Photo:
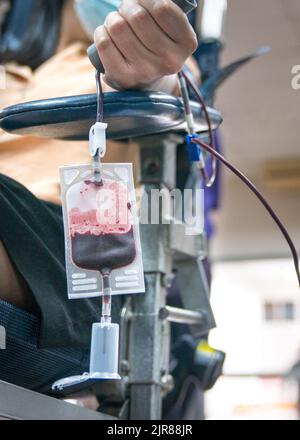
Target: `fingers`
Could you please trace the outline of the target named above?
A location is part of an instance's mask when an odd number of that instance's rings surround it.
[[[171,0],[138,0],[138,2],[142,7],[146,9],[153,18],[165,33],[174,41],[181,44],[191,44],[191,49],[193,52],[196,48],[197,40],[195,33],[191,27],[187,17],[177,5]]]
[[[127,22],[133,31],[146,48],[155,54],[161,54],[175,49],[175,45],[173,41],[157,24],[148,11],[135,0],[128,0],[122,3],[119,10],[120,14]]]
[[[95,44],[106,73],[120,71],[121,73],[126,74],[127,63],[122,54],[119,50],[115,45],[104,26],[99,26],[95,31],[94,38]],[[117,84],[114,84],[114,80],[108,76],[105,78],[109,84],[113,87],[117,86]]]
[[[152,55],[148,48],[142,44],[125,19],[117,12],[113,12],[108,15],[105,21],[104,25],[110,37],[125,59],[130,66],[135,63],[137,59],[144,60],[142,59],[147,59],[151,60]]]
[[[105,69],[105,80],[112,87],[121,89],[132,88],[140,88],[164,76],[173,74],[178,72],[186,60],[197,47],[197,40],[194,32],[186,16],[172,0],[122,0],[119,12],[112,12],[106,18],[104,25],[96,29],[95,36],[95,43]]]
[[[116,89],[125,89],[141,87],[152,79],[154,74],[152,65],[154,62],[148,49],[140,42],[124,19],[117,13],[111,13],[107,18],[105,24],[96,29],[95,34],[95,43],[105,70],[105,75],[104,79],[107,84]]]

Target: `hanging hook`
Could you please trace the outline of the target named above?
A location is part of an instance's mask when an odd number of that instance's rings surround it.
[[[96,84],[97,109],[96,118],[96,123],[91,127],[89,135],[89,149],[90,153],[93,158],[93,167],[95,182],[100,185],[102,183],[101,170],[101,158],[105,155],[106,149],[106,132],[107,124],[103,123],[104,115],[104,98],[102,86],[101,81],[101,74],[98,69],[95,74]]]

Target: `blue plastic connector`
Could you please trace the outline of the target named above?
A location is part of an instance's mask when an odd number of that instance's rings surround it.
[[[192,134],[194,135],[188,135],[187,134],[186,139],[188,150],[189,160],[192,162],[199,162],[201,158],[202,154],[200,146],[196,144],[191,142],[192,139],[200,137],[196,134]]]

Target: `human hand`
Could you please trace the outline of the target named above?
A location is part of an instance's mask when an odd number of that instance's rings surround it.
[[[189,22],[185,13],[171,0],[123,0],[118,12],[113,12],[108,15],[103,26],[99,26],[95,32],[95,43],[105,70],[105,82],[115,89],[146,88],[157,82],[159,78],[177,73],[181,69],[187,58],[197,49],[197,37]]]

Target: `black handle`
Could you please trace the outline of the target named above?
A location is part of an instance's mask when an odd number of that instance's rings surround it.
[[[95,45],[93,43],[87,50],[88,57],[95,68],[102,73],[104,73],[104,67],[99,57],[99,55]],[[173,0],[174,4],[175,3],[187,14],[189,13],[197,7],[197,0]]]

